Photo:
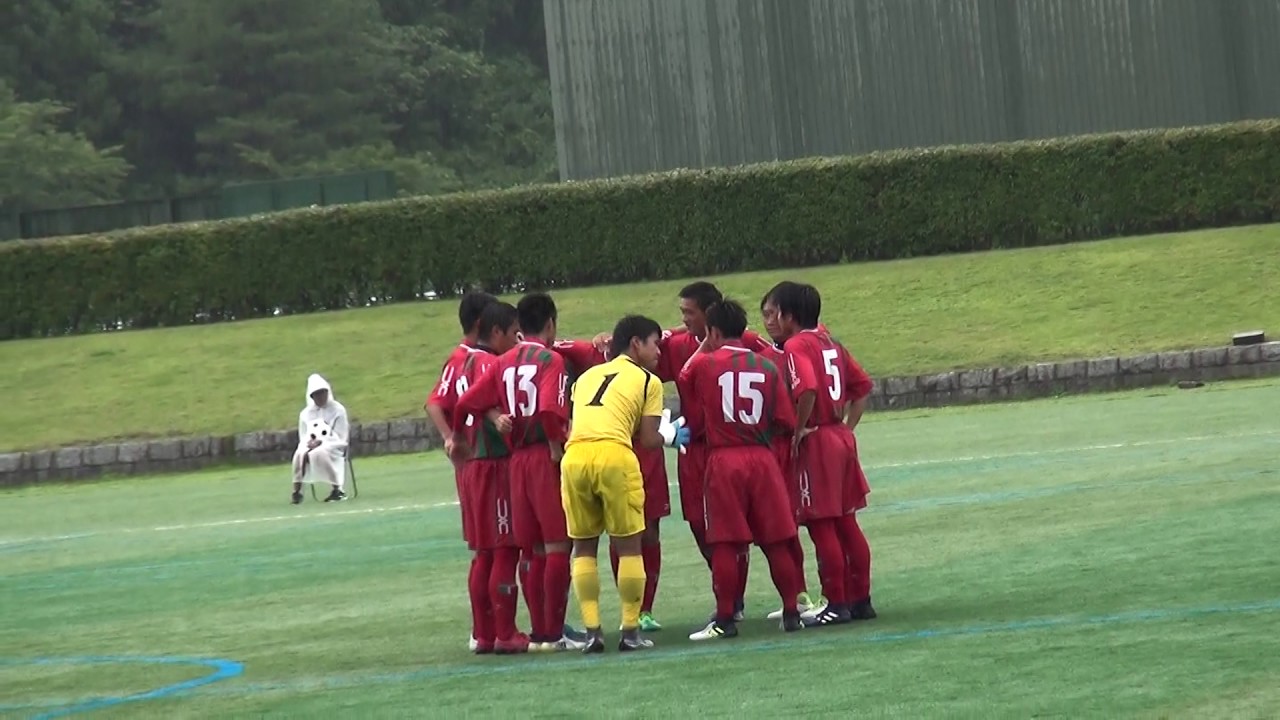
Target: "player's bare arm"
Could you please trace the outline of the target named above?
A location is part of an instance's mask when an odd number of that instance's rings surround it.
[[[850,430],[855,430],[865,412],[867,402],[867,398],[863,397],[852,402],[847,406],[846,413],[846,423]]]
[[[663,419],[659,416],[645,416],[640,419],[638,436],[638,440],[641,446],[647,448],[657,448],[662,447],[667,444],[659,430]]]

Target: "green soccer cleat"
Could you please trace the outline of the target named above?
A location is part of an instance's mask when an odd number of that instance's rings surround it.
[[[648,612],[642,612],[639,616],[639,629],[643,632],[656,632],[662,630],[663,626]]]

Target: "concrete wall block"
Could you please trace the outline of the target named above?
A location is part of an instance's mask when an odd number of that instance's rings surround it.
[[[1259,346],[1262,359],[1263,362],[1280,362],[1280,342],[1269,342]]]
[[[54,452],[53,462],[51,470],[65,470],[79,467],[82,463],[82,448],[76,447],[59,449]]]
[[[99,468],[116,462],[118,454],[118,445],[114,444],[108,444],[90,447],[84,449],[82,464]]]
[[[959,387],[958,380],[958,373],[952,372],[946,372],[929,375],[920,376],[917,383],[921,390],[926,393],[947,393]]]
[[[1195,350],[1193,353],[1193,367],[1200,368],[1215,368],[1227,364],[1228,348],[1224,347],[1217,348],[1208,348]]]
[[[4,453],[0,455],[0,475],[7,475],[19,473],[23,468],[24,460],[24,453]]]
[[[991,368],[964,371],[960,375],[960,386],[962,390],[988,387],[994,384],[996,371]]]
[[[1172,371],[1187,370],[1191,368],[1193,364],[1193,351],[1173,351],[1159,353],[1158,357],[1159,369],[1163,371]]]
[[[1088,361],[1087,374],[1087,378],[1104,378],[1116,375],[1119,371],[1119,357],[1106,357],[1094,359]]]
[[[209,436],[202,437],[186,438],[182,440],[182,457],[189,458],[202,458],[211,456],[213,453],[213,438]]]
[[[998,386],[1006,386],[1017,383],[1022,383],[1027,381],[1029,374],[1029,369],[1027,365],[1021,365],[1017,366],[996,368],[994,383]]]
[[[389,438],[398,440],[415,437],[420,434],[418,427],[418,422],[413,419],[402,419],[389,422]]]
[[[1119,363],[1119,372],[1125,375],[1129,375],[1155,372],[1159,367],[1160,355],[1155,353],[1151,353],[1130,357],[1120,358]]]
[[[147,455],[149,460],[154,461],[170,462],[179,460],[182,456],[182,446],[183,442],[180,438],[175,440],[161,440],[149,442]]]
[[[1028,367],[1028,381],[1040,384],[1048,384],[1054,379],[1056,367],[1056,363],[1037,363]]]
[[[46,471],[52,466],[54,454],[52,450],[37,450],[35,451],[29,451],[22,454],[22,470],[28,472]]]
[[[1074,378],[1087,376],[1088,366],[1088,361],[1082,360],[1074,360],[1055,363],[1054,368],[1054,380],[1069,380]]]
[[[145,460],[147,456],[148,446],[148,442],[126,442],[120,444],[117,449],[117,461],[123,463],[136,463]]]
[[[1245,346],[1232,346],[1227,348],[1228,352],[1227,362],[1231,365],[1239,365],[1259,363],[1262,359],[1262,345],[1247,345]]]
[[[915,376],[908,377],[892,377],[884,379],[885,393],[889,396],[894,397],[917,391],[918,387],[919,378]]]

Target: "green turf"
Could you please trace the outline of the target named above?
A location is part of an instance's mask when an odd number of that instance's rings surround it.
[[[795,278],[814,283],[825,292],[825,319],[875,376],[1224,344],[1239,330],[1280,327],[1280,305],[1269,300],[1264,288],[1280,287],[1280,224],[1025,250],[740,275],[715,280],[754,309],[760,295],[779,279]],[[200,327],[0,343],[0,395],[7,402],[0,420],[0,450],[33,448],[112,438],[238,432],[291,426],[304,399],[305,377],[314,370],[326,374],[355,418],[372,420],[419,415],[423,398],[458,335],[455,302],[446,301]],[[624,312],[644,312],[673,327],[680,321],[675,296],[681,281],[557,292],[564,336],[586,336],[609,329]]]
[[[1275,462],[1280,445],[1280,380],[869,416],[859,435],[874,494],[862,519],[875,553],[875,597],[881,619],[855,626],[784,635],[759,617],[776,606],[761,555],[753,553],[747,621],[738,640],[696,644],[685,639],[710,608],[707,574],[680,521],[664,524],[665,560],[656,614],[667,626],[651,653],[627,656],[473,657],[465,651],[468,621],[463,581],[466,565],[447,466],[437,454],[357,461],[362,496],[349,504],[288,506],[285,467],[224,470],[181,476],[9,490],[0,497],[0,603],[0,713],[28,717],[66,702],[144,691],[206,674],[208,669],[141,665],[31,665],[29,659],[119,655],[225,658],[245,663],[244,675],[175,696],[99,709],[101,717],[292,716],[574,717],[809,716],[974,717],[1269,717],[1280,698],[1275,652],[1280,623],[1280,592],[1271,551],[1280,532],[1280,501]],[[610,625],[618,609],[608,586],[603,611]]]

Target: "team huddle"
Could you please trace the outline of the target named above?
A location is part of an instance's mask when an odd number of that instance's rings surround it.
[[[591,341],[557,341],[557,306],[545,293],[528,294],[515,307],[484,293],[467,293],[458,309],[464,340],[451,354],[425,406],[454,464],[464,539],[474,553],[468,582],[472,613],[471,649],[479,654],[577,650],[592,654],[605,650],[599,607],[598,541],[609,534],[611,563],[621,603],[621,652],[653,647],[646,634],[662,629],[652,612],[661,568],[660,519],[671,514],[664,448],[678,449],[678,485],[684,518],[711,572],[716,611],[691,640],[732,638],[742,618],[751,543],[761,548],[783,607],[770,615],[787,632],[875,618],[870,596],[870,548],[855,518],[870,489],[859,465],[854,430],[862,415],[872,380],[820,322],[821,296],[813,286],[783,281],[765,294],[760,305],[768,340],[747,329],[747,312],[709,283],[698,281],[680,291],[683,328],[666,332],[652,319],[630,315]],[[817,558],[821,597],[807,592],[798,527],[807,527]],[[585,634],[564,624],[571,588],[579,602]],[[664,383],[675,383],[682,415],[672,420],[662,401]],[[521,633],[516,624],[517,598],[522,592],[530,618],[530,634]]]

